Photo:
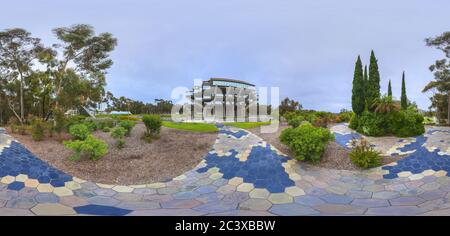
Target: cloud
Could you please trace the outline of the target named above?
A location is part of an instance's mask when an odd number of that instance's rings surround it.
[[[195,78],[224,77],[246,80],[260,86],[278,86],[283,97],[287,96],[298,100],[307,108],[338,111],[342,108],[350,108],[351,84],[356,57],[359,53],[367,65],[370,50],[374,49],[378,59],[382,82],[382,89],[386,90],[388,78],[392,80],[394,95],[399,95],[402,70],[406,71],[408,97],[425,109],[429,106],[429,99],[421,91],[425,84],[434,78],[427,68],[434,60],[443,57],[437,50],[424,46],[424,38],[437,35],[448,30],[448,12],[450,1],[438,0],[431,4],[424,1],[378,1],[369,3],[355,0],[343,1],[261,1],[251,0],[209,1],[205,0],[137,1],[42,1],[38,4],[33,1],[18,0],[2,3],[3,12],[0,16],[0,28],[24,27],[49,44],[54,42],[51,28],[79,23],[92,24],[98,32],[109,31],[119,39],[119,45],[112,55],[114,63],[107,76],[108,87],[114,94],[150,102],[157,98],[170,98],[171,90],[179,86],[191,87]]]

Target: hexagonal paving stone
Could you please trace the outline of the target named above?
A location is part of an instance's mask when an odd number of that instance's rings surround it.
[[[219,193],[223,194],[227,194],[232,193],[236,191],[236,186],[230,185],[227,184],[227,185],[222,186],[218,188],[216,192]]]
[[[83,198],[82,198],[75,196],[67,196],[65,197],[60,197],[59,199],[59,203],[70,207],[75,207],[89,204],[89,202]]]
[[[13,190],[18,191],[24,188],[25,186],[23,182],[20,182],[17,181],[10,183],[7,188],[10,190]]]
[[[251,183],[243,183],[241,184],[237,187],[237,191],[242,192],[249,192],[253,190],[254,189],[254,185]]]
[[[117,192],[124,193],[131,193],[134,189],[128,186],[118,186],[120,185],[113,187],[112,189]]]
[[[154,188],[156,189],[166,187],[166,184],[164,183],[156,182],[158,183],[147,184],[147,187],[150,188]]]
[[[401,216],[414,215],[426,212],[428,210],[417,208],[419,207],[413,206],[390,206],[390,207],[370,208],[369,208],[365,214],[368,215],[374,215],[391,216],[389,215],[397,216]]]
[[[327,215],[360,215],[364,213],[366,209],[364,208],[349,205],[331,204],[324,204],[312,207],[316,210],[320,211],[322,214]]]
[[[279,204],[292,203],[293,201],[293,197],[285,193],[273,193],[269,195],[268,200],[274,204]]]
[[[28,209],[34,207],[37,203],[33,197],[19,197],[8,201],[6,205],[7,208],[13,208]],[[0,215],[1,213],[1,208],[0,210]]]
[[[294,186],[293,187],[289,187],[285,188],[285,193],[289,194],[291,196],[295,197],[303,195],[305,195],[305,192],[303,191],[304,190],[298,187]]]
[[[96,196],[88,199],[87,200],[90,204],[99,205],[112,206],[116,205],[121,202],[120,201],[111,197],[100,196]]]
[[[162,208],[192,208],[201,204],[202,204],[201,202],[196,200],[190,199],[175,199],[170,201],[164,202],[162,202],[161,205]]]
[[[81,184],[81,183],[85,183],[87,181],[76,177],[73,177],[73,181],[74,181]]]
[[[5,177],[1,178],[1,183],[5,184],[9,184],[15,181],[15,177],[11,176],[3,176]]]
[[[306,195],[304,196],[299,196],[294,198],[295,203],[307,206],[314,206],[318,205],[323,204],[326,202],[324,201],[318,197],[310,195]]]
[[[36,195],[35,198],[38,203],[58,203],[59,201],[59,197],[52,193],[40,193]]]
[[[311,215],[316,215],[321,213],[309,207],[304,206],[297,204],[292,204],[294,203],[291,204],[277,204],[272,206],[269,211],[277,215],[290,216]]]
[[[73,195],[73,194],[72,190],[69,189],[65,187],[56,187],[55,189],[54,187],[53,193],[58,196],[61,197],[65,196],[69,196]]]
[[[132,192],[136,194],[147,195],[155,194],[157,191],[154,189],[147,188],[144,188],[140,189],[136,189]]]
[[[70,182],[65,182],[65,187],[71,190],[74,190],[81,189],[81,185],[78,183],[74,181],[68,181]]]
[[[389,206],[389,202],[387,200],[379,199],[356,199],[351,202],[351,205],[355,206],[368,208],[375,207],[382,207]]]
[[[249,194],[250,198],[267,199],[269,197],[270,193],[269,191],[265,189],[256,188],[251,191],[250,192]]]
[[[118,194],[117,192],[111,189],[102,188],[94,190],[94,193],[101,196],[106,196],[110,197],[115,195]]]
[[[215,174],[211,174],[209,177],[210,179],[215,180],[219,179],[223,177],[223,174],[221,173],[213,173]]]
[[[23,182],[28,179],[28,176],[23,174],[19,174],[21,175],[16,176],[16,181]]]
[[[36,188],[39,184],[39,182],[35,179],[28,179],[24,181],[25,186],[27,187]]]
[[[101,188],[103,188],[110,189],[114,187],[114,185],[105,184],[97,183],[96,184],[97,186]]]
[[[230,185],[237,186],[243,183],[243,178],[239,177],[235,177],[231,179],[230,179],[228,183]]]
[[[417,197],[400,197],[398,198],[397,198],[389,200],[390,204],[394,206],[404,206],[408,205],[413,206],[421,204],[421,203],[425,202],[425,200]]]
[[[47,203],[43,203],[45,204],[39,204],[32,208],[31,210],[34,214],[39,215],[45,216],[46,215],[72,215],[77,213],[73,210],[73,208],[59,204]]]
[[[385,199],[387,200],[399,197],[401,195],[397,192],[389,191],[383,191],[379,192],[373,193],[373,198],[381,199]]]
[[[112,197],[121,201],[138,201],[142,200],[143,196],[138,194],[128,193],[118,193]]]
[[[37,190],[40,192],[53,192],[54,188],[54,187],[49,184],[40,184],[37,186]]]
[[[160,208],[160,204],[159,204],[156,202],[137,201],[133,201],[135,202],[122,202],[119,204],[114,207],[116,207],[124,209],[133,210],[141,210],[152,209],[156,209]]]
[[[245,210],[252,210],[263,211],[269,209],[272,205],[272,203],[267,200],[263,199],[261,199],[251,198],[239,204],[239,208]]]
[[[333,194],[327,194],[325,195],[320,198],[329,203],[336,204],[346,204],[350,203],[353,199],[350,197],[345,195]]]

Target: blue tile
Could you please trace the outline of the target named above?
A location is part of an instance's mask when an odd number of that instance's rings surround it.
[[[110,206],[106,206],[90,204],[91,205],[87,205],[76,207],[74,207],[74,210],[79,214],[99,215],[108,216],[123,216],[128,214],[132,212],[131,210],[120,208]]]
[[[217,166],[224,179],[230,179],[236,177],[242,177],[246,183],[253,183],[256,188],[264,188],[273,193],[283,192],[286,187],[294,186],[295,182],[290,179],[288,174],[285,171],[282,163],[286,162],[289,158],[284,156],[279,155],[271,149],[269,145],[264,147],[260,146],[254,146],[251,151],[246,161],[242,162],[235,156],[239,153],[235,150],[230,150],[231,155],[224,157],[220,157],[216,154],[208,153],[205,158],[207,167],[199,168],[196,172],[203,173],[209,169]],[[220,131],[224,132],[222,129]]]
[[[24,188],[25,186],[23,182],[19,182],[15,181],[16,182],[11,182],[13,183],[9,184],[7,188],[10,190],[13,190],[18,191]]]

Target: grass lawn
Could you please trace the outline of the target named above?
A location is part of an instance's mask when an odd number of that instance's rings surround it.
[[[237,127],[240,128],[245,129],[249,129],[265,125],[269,125],[270,123],[270,121],[266,121],[268,122],[228,122],[224,123],[224,125]]]
[[[167,121],[163,121],[161,125],[170,128],[197,132],[214,132],[218,131],[217,127],[213,124],[201,123],[189,123],[179,122],[181,123]]]

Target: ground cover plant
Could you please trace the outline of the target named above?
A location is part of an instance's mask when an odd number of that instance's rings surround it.
[[[83,140],[65,141],[64,144],[66,147],[71,149],[75,152],[74,153],[69,159],[75,161],[80,159],[85,156],[91,160],[97,160],[103,156],[108,153],[108,146],[103,140],[96,138],[91,135],[89,135]]]
[[[352,144],[354,147],[350,153],[349,152],[349,156],[352,162],[356,165],[364,169],[380,166],[382,162],[382,158],[379,153],[372,147],[370,145],[365,139],[362,139],[358,141],[354,140]]]

